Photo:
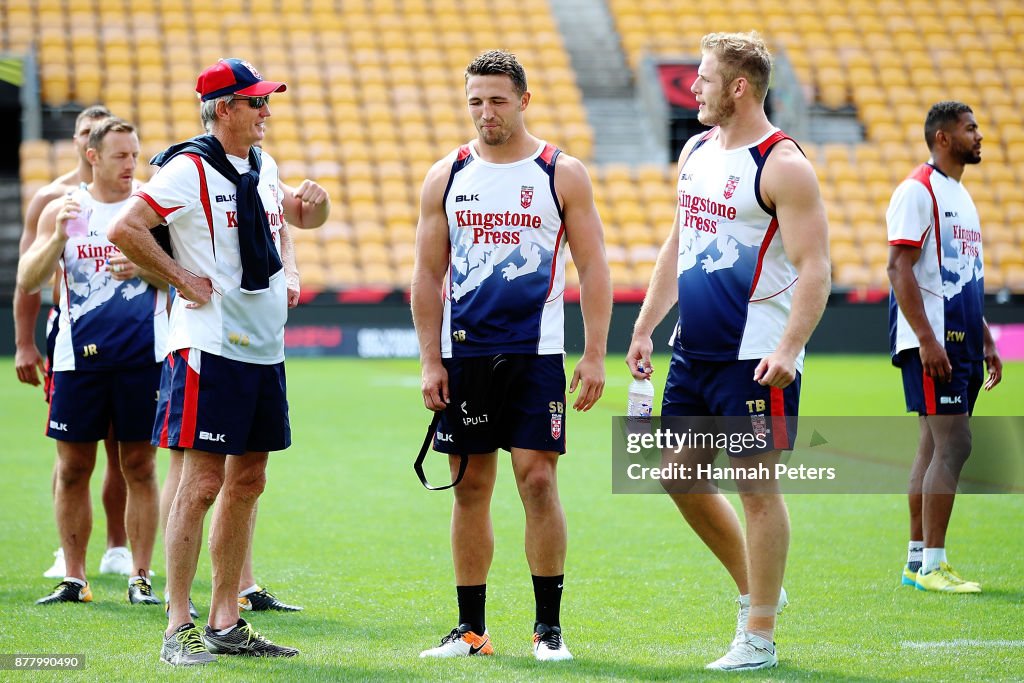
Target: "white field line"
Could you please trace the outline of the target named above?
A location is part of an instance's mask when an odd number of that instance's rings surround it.
[[[976,648],[1024,648],[1024,640],[993,640],[971,639],[952,639],[954,640],[934,641],[901,641],[901,647],[905,649],[939,649],[973,647]]]

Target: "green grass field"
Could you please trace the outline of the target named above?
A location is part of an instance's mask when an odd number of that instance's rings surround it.
[[[419,397],[418,365],[413,361],[293,360],[288,365],[294,446],[270,459],[268,487],[262,499],[255,548],[257,577],[285,600],[306,606],[300,614],[257,614],[252,622],[273,640],[302,649],[301,657],[284,661],[222,659],[201,671],[174,671],[158,661],[164,610],[127,605],[123,578],[92,575],[93,604],[43,607],[33,605],[54,583],[41,577],[57,544],[49,487],[54,447],[42,434],[46,411],[39,392],[17,384],[11,371],[0,385],[0,427],[7,443],[0,489],[0,653],[86,654],[85,672],[32,675],[33,680],[161,680],[175,678],[318,680],[665,680],[713,678],[702,667],[725,651],[735,623],[734,586],[665,497],[611,495],[611,416],[623,413],[628,375],[619,357],[611,359],[605,399],[589,414],[568,416],[569,453],[560,466],[561,495],[569,520],[570,540],[562,621],[575,661],[542,665],[529,652],[534,600],[523,552],[523,514],[505,459],[493,503],[496,549],[489,585],[488,625],[498,657],[450,661],[420,661],[416,655],[453,627],[457,616],[448,541],[449,494],[423,491],[410,467],[429,419]],[[1020,533],[1024,499],[1020,495],[960,496],[950,529],[949,556],[966,575],[983,583],[986,592],[977,596],[925,594],[898,585],[907,537],[905,498],[898,495],[790,495],[793,540],[785,585],[792,599],[776,630],[781,666],[769,673],[773,680],[1019,680],[1024,678],[1024,549]],[[899,374],[881,357],[810,356],[806,365],[801,412],[820,415],[895,415],[904,412]],[[1004,384],[980,399],[977,415],[1020,414],[1024,401],[1024,363],[1008,365]],[[97,520],[86,565],[95,572],[104,545],[98,471],[92,484]],[[201,612],[208,606],[210,569],[205,549],[193,593]],[[165,570],[158,538],[155,587],[162,593]],[[0,670],[0,680],[26,680],[28,675]],[[660,386],[668,359],[656,363]]]

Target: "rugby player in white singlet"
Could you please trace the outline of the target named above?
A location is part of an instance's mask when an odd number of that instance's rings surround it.
[[[970,455],[971,434],[968,420],[981,387],[990,390],[1001,381],[1002,364],[984,316],[984,274],[981,225],[977,210],[961,180],[966,165],[980,164],[982,136],[972,110],[964,103],[948,101],[932,105],[923,129],[932,158],[913,171],[895,190],[886,215],[890,250],[888,271],[892,287],[890,298],[890,334],[892,362],[901,368],[907,409],[920,415],[920,439],[909,486],[910,536],[907,561],[900,582],[924,591],[980,593],[979,583],[965,580],[947,563],[945,539],[961,469]]]
[[[423,651],[420,657],[450,657],[494,654],[485,619],[486,584],[494,543],[489,508],[497,471],[497,448],[508,450],[526,514],[526,555],[533,579],[536,606],[533,642],[534,657],[545,662],[572,658],[561,636],[560,612],[567,533],[555,477],[559,454],[564,453],[566,408],[563,331],[564,263],[568,244],[579,271],[586,339],[584,353],[572,376],[569,392],[579,391],[573,408],[586,412],[602,396],[607,335],[611,309],[610,275],[604,252],[603,232],[586,169],[579,161],[527,133],[522,116],[530,101],[524,69],[510,52],[492,51],[480,55],[466,70],[467,103],[479,136],[432,166],[423,185],[412,290],[412,309],[420,346],[423,401],[428,410],[443,411],[434,439],[435,449],[449,454],[456,471],[460,455],[470,456],[463,481],[455,487],[451,538],[459,612],[459,624],[434,647]]]
[[[41,216],[35,242],[19,263],[19,288],[32,292],[48,281],[59,263],[62,272],[59,327],[54,346],[48,435],[56,440],[59,462],[55,501],[66,566],[64,581],[38,603],[81,602],[92,600],[85,572],[85,553],[91,529],[89,482],[98,442],[113,428],[129,493],[126,517],[133,563],[127,598],[134,604],[158,604],[148,577],[158,515],[154,448],[149,444],[146,424],[154,420],[160,367],[166,341],[166,281],[126,260],[107,237],[114,215],[126,203],[134,187],[133,177],[140,146],[132,124],[111,117],[93,125],[86,154],[93,170],[93,182],[50,203]]]
[[[658,258],[625,361],[636,378],[651,377],[652,331],[678,300],[679,319],[662,407],[662,416],[735,417],[746,419],[755,432],[771,427],[770,450],[732,458],[732,467],[750,467],[777,462],[779,449],[791,448],[804,346],[821,316],[830,288],[827,223],[814,170],[795,143],[769,123],[763,107],[771,74],[771,57],[758,34],[751,34],[709,34],[702,39],[702,60],[692,90],[699,104],[699,121],[715,128],[690,140],[680,153],[677,218]],[[776,614],[786,602],[782,582],[789,541],[789,520],[777,481],[738,482],[747,523],[745,536],[731,504],[713,488],[666,486],[682,515],[728,570],[740,593],[736,633],[726,655],[708,665],[709,669],[744,670],[774,667],[778,661],[773,640]],[[708,461],[715,452],[698,451],[682,454],[687,460]]]
[[[13,301],[16,353],[15,364],[19,381],[36,386],[40,384],[40,371],[42,371],[45,401],[49,401],[50,380],[52,376],[52,342],[58,328],[59,283],[54,283],[52,299],[54,303],[48,316],[46,326],[47,352],[45,362],[35,342],[36,323],[41,304],[40,292],[27,293],[15,286]],[[24,224],[19,247],[19,256],[24,254],[35,240],[39,218],[47,204],[78,188],[80,184],[92,182],[92,167],[86,155],[91,128],[99,121],[112,116],[110,110],[100,104],[83,109],[76,119],[73,141],[78,157],[77,166],[37,191],[26,208]],[[132,565],[124,519],[127,494],[127,488],[121,470],[117,441],[111,430],[103,441],[107,457],[103,481],[102,498],[106,522],[107,548],[100,562],[100,573],[130,574]],[[48,578],[63,578],[66,574],[63,548],[57,548],[53,565],[42,574]],[[57,463],[54,463],[53,486],[55,491]]]

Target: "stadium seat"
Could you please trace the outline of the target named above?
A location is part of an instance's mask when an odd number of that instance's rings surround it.
[[[547,0],[531,0],[510,5],[488,0],[468,5],[450,0],[385,0],[350,3],[333,0],[254,0],[233,4],[219,0],[204,5],[186,0],[70,0],[11,0],[0,12],[0,48],[36,43],[43,101],[54,106],[104,100],[140,125],[146,145],[199,133],[197,110],[191,94],[196,71],[215,59],[240,50],[267,73],[289,82],[292,98],[281,97],[268,131],[268,143],[281,164],[283,177],[298,179],[325,171],[325,183],[335,189],[335,214],[342,220],[371,217],[387,227],[414,224],[417,189],[429,164],[474,134],[465,116],[461,68],[481,48],[501,43],[517,51],[537,90],[529,120],[532,129],[588,162],[595,142],[563,38]],[[607,1],[629,64],[637,67],[644,54],[679,55],[681,44],[692,55],[705,27],[745,30],[758,25],[773,46],[782,47],[818,104],[831,108],[855,107],[868,139],[864,145],[830,147],[811,157],[822,182],[834,233],[859,235],[884,221],[884,203],[893,186],[927,156],[921,133],[923,115],[932,102],[954,96],[971,102],[984,125],[986,162],[966,176],[986,221],[1016,226],[1024,219],[1024,208],[1014,191],[1024,179],[1013,167],[1024,153],[1024,70],[1019,57],[1024,48],[1024,7],[1011,0],[912,0],[884,9],[870,0],[739,0],[726,4]],[[659,247],[671,216],[675,169],[669,164],[610,181],[599,167],[590,167],[609,240],[626,247]],[[638,261],[616,274],[634,281],[644,279]],[[397,198],[396,207],[365,206],[383,193]],[[145,49],[163,41],[193,50]],[[23,168],[23,182],[34,183],[40,169]],[[330,173],[331,162],[342,169],[342,175]],[[845,274],[837,268],[837,287]]]

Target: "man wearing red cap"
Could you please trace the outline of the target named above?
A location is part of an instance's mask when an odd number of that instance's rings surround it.
[[[170,147],[150,162],[162,168],[131,199],[110,230],[110,239],[135,262],[163,276],[180,292],[172,307],[168,351],[152,441],[164,447],[184,450],[184,467],[166,528],[169,612],[161,659],[173,665],[206,664],[215,654],[290,657],[299,651],[270,642],[239,617],[238,584],[256,501],[264,487],[268,454],[291,445],[284,370],[284,325],[287,317],[288,287],[282,261],[290,248],[281,227],[316,228],[326,221],[330,206],[326,190],[309,179],[293,189],[280,182],[276,162],[258,147],[264,138],[270,94],[286,90],[285,83],[264,80],[248,61],[224,58],[200,74],[196,89],[201,101],[201,118],[208,133]],[[209,532],[213,579],[209,623],[203,631],[189,620],[188,597],[196,569],[205,514],[219,496]],[[169,226],[173,258],[159,246],[150,231],[161,223]]]

